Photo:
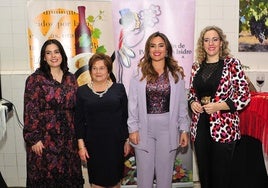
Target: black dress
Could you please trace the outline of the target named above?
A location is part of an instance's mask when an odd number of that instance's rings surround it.
[[[93,93],[91,89],[87,85],[79,86],[77,94],[77,103],[75,117],[75,127],[78,139],[83,139],[85,143],[90,157],[87,164],[88,165],[89,181],[91,183],[102,186],[114,186],[123,178],[124,160],[124,145],[125,141],[128,137],[127,120],[128,113],[127,112],[127,96],[123,84],[114,83],[105,94],[101,97]]]

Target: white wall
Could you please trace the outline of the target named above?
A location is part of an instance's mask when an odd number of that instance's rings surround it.
[[[2,87],[3,97],[13,102],[18,110],[19,117],[22,122],[23,106],[23,96],[25,80],[30,72],[28,60],[28,53],[26,29],[26,20],[27,16],[26,11],[26,4],[27,0],[0,0],[0,21],[1,25],[0,30],[0,70],[2,74]],[[238,53],[238,22],[239,14],[238,10],[239,6],[239,0],[196,0],[196,17],[195,40],[198,36],[200,31],[207,25],[216,25],[221,27],[225,32],[230,43],[230,47],[233,55],[240,59],[242,63],[250,67],[251,69],[247,71],[250,78],[255,84],[256,71],[266,71],[266,82],[263,90],[268,91],[268,85],[267,81],[268,77],[268,53],[262,53],[258,52],[254,53]],[[22,136],[22,131],[13,112],[13,116],[9,119],[6,139],[0,143],[0,170],[9,187],[10,186],[25,186],[26,174],[26,162],[24,144]],[[196,181],[196,172],[193,177]]]

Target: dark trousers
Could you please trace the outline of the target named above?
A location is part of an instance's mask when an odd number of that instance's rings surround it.
[[[198,169],[199,178],[200,180],[201,188],[230,188],[232,165],[232,160],[236,142],[226,143],[220,143],[213,141],[210,135],[209,128],[210,127],[209,122],[209,115],[203,113],[200,117],[197,130],[197,134],[196,139],[194,143],[194,148],[196,156]]]
[[[3,188],[7,188],[7,185],[4,180],[0,171],[0,187]]]
[[[232,178],[232,188],[268,188],[268,175],[266,171],[265,165],[262,148],[262,144],[261,141],[249,136],[243,135],[242,135],[241,139],[238,141],[234,155],[232,169]]]

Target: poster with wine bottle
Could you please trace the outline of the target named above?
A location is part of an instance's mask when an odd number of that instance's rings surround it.
[[[87,63],[92,54],[96,52],[102,52],[112,56],[115,54],[114,69],[114,73],[118,82],[124,83],[127,91],[130,77],[132,72],[143,53],[145,40],[152,32],[157,31],[165,33],[169,38],[172,43],[175,57],[183,68],[186,74],[186,87],[188,85],[191,67],[193,62],[194,41],[194,30],[195,0],[171,0],[167,1],[157,0],[127,0],[75,1],[31,0],[27,3],[28,25],[28,37],[30,64],[32,70],[38,69],[39,56],[42,44],[49,38],[54,38],[59,40],[63,45],[68,57],[68,65],[71,71],[76,75],[79,85],[85,84],[90,78],[87,67]],[[173,184],[181,183],[187,187],[192,185],[193,178],[192,167],[192,150],[190,146],[188,148],[178,151],[174,165]],[[122,182],[123,187],[131,187],[136,185],[136,167],[134,154],[132,153],[126,158],[125,165],[125,176]]]
[[[242,52],[268,52],[268,1],[266,0],[251,1],[247,0],[240,0],[239,9],[239,51]]]
[[[90,80],[90,76],[88,72],[87,63],[92,54],[96,52],[102,52],[112,56],[114,49],[114,43],[112,39],[113,33],[112,22],[111,1],[56,1],[46,0],[40,1],[36,0],[32,0],[27,3],[28,25],[28,37],[30,64],[31,69],[34,70],[39,66],[39,55],[42,44],[49,38],[54,38],[60,41],[63,45],[68,57],[68,65],[71,71],[77,76],[78,84],[82,85]]]

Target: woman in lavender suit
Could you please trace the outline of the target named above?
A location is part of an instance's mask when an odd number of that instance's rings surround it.
[[[128,120],[129,132],[129,140],[135,150],[135,154],[137,166],[137,185],[141,188],[152,188],[153,184],[154,176],[156,177],[156,184],[157,188],[168,188],[172,186],[172,174],[177,147],[186,147],[188,143],[188,133],[190,121],[188,114],[187,96],[185,87],[183,70],[174,59],[172,55],[172,47],[167,37],[163,33],[157,32],[151,35],[147,40],[145,47],[145,53],[138,66],[138,70],[134,73],[130,83],[130,88],[128,97],[129,101],[129,116]]]

